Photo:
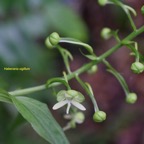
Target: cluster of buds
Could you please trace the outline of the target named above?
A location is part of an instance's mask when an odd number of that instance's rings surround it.
[[[72,90],[69,86],[68,90],[62,90],[57,93],[57,100],[58,102],[53,106],[53,110],[56,110],[66,105],[67,105],[65,118],[70,120],[71,121],[67,124],[71,127],[75,127],[77,122],[78,124],[83,123],[83,122],[85,118],[83,113],[75,111],[77,112],[70,111],[71,106],[73,106],[78,109],[82,111],[84,111],[87,109],[81,104],[85,99],[85,98],[83,94],[75,90]],[[83,46],[91,53],[92,51],[90,46],[85,44],[84,43],[69,39],[60,38],[59,34],[55,32],[53,32],[46,40],[46,44],[48,48],[52,48],[57,47],[60,42],[66,42],[74,44],[82,45]],[[85,87],[85,84],[81,81],[79,79],[79,82],[83,85],[87,92],[88,89],[88,94],[90,94],[91,99],[94,105],[94,108],[95,112],[93,116],[93,120],[96,122],[104,122],[102,121],[106,120],[106,113],[103,111],[99,110],[99,109],[96,102],[91,88],[89,87]],[[144,65],[140,62],[136,61],[131,65],[131,69],[133,72],[138,74],[143,72],[144,70]],[[102,29],[101,34],[102,38],[106,39],[106,40],[110,38],[112,36],[114,36],[114,32],[109,28],[106,27]],[[126,102],[132,104],[136,102],[137,100],[137,95],[134,93],[130,93],[128,90],[126,93]],[[97,65],[93,65],[87,72],[91,74],[94,73],[98,70]],[[124,79],[119,76],[116,71],[111,71],[116,75],[119,80],[124,82]],[[100,0],[98,1],[100,5],[104,5],[109,1],[107,0]],[[87,55],[91,58],[93,56],[91,55]],[[108,67],[111,68],[111,67],[107,62]],[[66,83],[68,82],[66,79]]]

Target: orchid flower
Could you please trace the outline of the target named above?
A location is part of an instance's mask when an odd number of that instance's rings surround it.
[[[67,104],[67,106],[66,113],[69,114],[69,112],[71,105],[72,105],[81,110],[84,111],[87,109],[81,104],[80,103],[84,101],[85,98],[84,97],[81,93],[75,90],[66,90],[68,91],[64,90],[61,90],[62,91],[58,92],[57,97],[58,104],[57,102],[53,107],[53,110],[56,110],[62,107]]]

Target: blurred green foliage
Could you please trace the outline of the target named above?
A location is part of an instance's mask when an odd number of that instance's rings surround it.
[[[61,68],[57,52],[48,50],[44,45],[45,39],[51,32],[56,31],[63,36],[73,37],[83,41],[88,41],[87,30],[86,26],[79,15],[72,9],[62,1],[58,0],[1,0],[0,3],[0,88],[8,90],[13,90],[22,88],[32,86],[38,85],[46,82],[49,78],[54,76],[59,75]],[[13,128],[25,121],[21,118],[18,122],[14,122],[17,115],[16,110],[12,107],[6,104],[0,103],[0,144],[31,144],[29,143],[42,144],[47,143],[35,134],[34,130],[29,130],[29,126],[25,125],[17,130]],[[28,67],[32,70],[28,71],[5,71],[3,67]],[[44,92],[39,95],[38,93],[35,97],[44,100],[51,100],[46,98],[49,92]],[[14,126],[11,130],[11,132],[9,128]]]

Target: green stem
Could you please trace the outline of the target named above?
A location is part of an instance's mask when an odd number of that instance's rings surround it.
[[[125,42],[126,41],[132,40],[133,39],[137,36],[141,34],[143,31],[144,33],[144,26],[142,26],[142,27],[138,29],[135,31],[134,31],[129,35],[125,38],[119,43],[107,51],[99,57],[99,61],[101,61],[110,55],[121,47]]]
[[[97,112],[95,111],[99,111],[99,110],[96,99],[95,98],[93,92],[89,90],[88,85],[88,83],[84,83],[79,77],[78,75],[74,77],[76,78],[76,79],[80,84],[86,92],[90,98],[92,102],[94,107],[94,111]]]
[[[126,45],[129,49],[130,47],[130,49],[134,54],[136,63],[137,62],[139,62],[140,56],[139,51],[138,53],[138,49],[137,42],[134,42],[135,46],[133,46],[130,44]]]
[[[64,128],[63,126],[63,131],[66,131],[72,128],[70,123],[68,123]]]
[[[103,54],[101,56],[97,57],[97,60],[94,60],[86,64],[85,64],[77,70],[67,75],[67,79],[69,80],[75,77],[75,75],[79,74],[77,75],[79,75],[84,72],[91,68],[92,66],[97,64],[103,61],[103,59],[107,58],[109,56],[121,47],[125,42],[125,41],[129,41],[133,39],[137,36],[141,34],[143,31],[144,33],[144,26],[142,26],[142,27],[133,32],[125,38],[119,43],[107,51]],[[11,92],[9,92],[9,94],[17,96],[20,95],[24,95],[39,91],[46,89],[47,89],[46,85],[44,84],[45,85],[35,86],[37,87],[28,88],[20,90],[16,90]],[[60,84],[56,84],[55,85],[51,85],[51,86],[55,86]]]
[[[32,93],[39,91],[44,90],[46,89],[46,85],[44,84],[42,85],[33,87],[24,89],[16,90],[8,93],[11,95],[20,96]]]
[[[127,16],[132,27],[135,32],[136,30],[137,29],[133,20],[131,16],[129,11],[131,10],[131,13],[132,11],[135,16],[136,14],[137,13],[133,10],[134,9],[124,4],[118,0],[111,0],[112,2],[118,6],[119,6],[123,9]]]
[[[57,84],[61,84],[65,85],[68,90],[70,90],[71,89],[69,85],[65,79],[65,76],[63,77],[52,78],[47,81],[46,86],[48,88],[52,86],[59,85]]]
[[[67,54],[66,53],[67,50],[66,50],[60,46],[58,45],[57,47],[62,56],[64,63],[68,73],[72,73],[71,72],[69,65],[69,59]]]
[[[129,12],[128,11],[127,15],[131,25],[134,31],[136,31],[136,29],[137,29],[133,20]]]

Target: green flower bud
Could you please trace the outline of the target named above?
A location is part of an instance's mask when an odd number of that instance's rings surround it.
[[[98,111],[96,112],[95,112],[93,116],[93,120],[96,122],[103,122],[106,118],[106,113],[102,111]]]
[[[141,12],[144,16],[144,4],[141,8]]]
[[[104,6],[107,4],[108,0],[98,0],[99,5]]]
[[[95,65],[91,67],[88,71],[89,74],[94,74],[98,69],[97,65]]]
[[[49,39],[52,45],[57,45],[59,42],[60,38],[58,33],[54,32],[49,36]]]
[[[79,124],[83,123],[85,119],[85,117],[83,113],[81,112],[77,112],[74,117],[75,122]]]
[[[144,65],[142,63],[138,62],[134,62],[131,66],[131,70],[135,73],[137,74],[142,73],[144,69]]]
[[[129,93],[126,97],[126,102],[132,104],[134,104],[137,100],[137,95],[134,93]]]
[[[58,34],[59,33],[53,32],[54,33],[50,34],[50,36],[46,38],[46,42],[45,40],[46,45],[48,48],[52,48],[59,43],[60,38]]]
[[[106,40],[110,38],[111,36],[111,29],[106,27],[102,29],[101,32],[101,37]]]

